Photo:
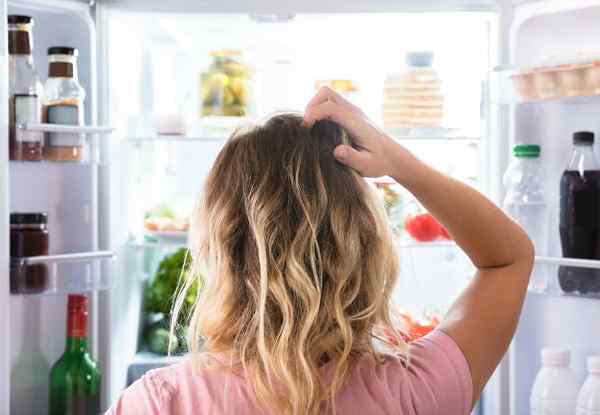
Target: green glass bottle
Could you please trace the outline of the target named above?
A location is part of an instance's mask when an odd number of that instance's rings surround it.
[[[68,299],[67,334],[66,348],[64,354],[54,365],[50,373],[50,415],[100,415],[100,394],[101,374],[97,365],[88,352],[86,330],[87,332],[87,297],[83,295],[70,295]]]

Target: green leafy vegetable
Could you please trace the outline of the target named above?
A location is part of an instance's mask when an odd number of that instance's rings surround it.
[[[202,279],[200,275],[189,276],[191,260],[188,248],[182,248],[172,254],[165,257],[160,263],[157,271],[151,283],[147,285],[145,296],[145,310],[152,313],[162,313],[166,316],[170,315],[178,286],[183,283],[185,278],[194,278],[194,282],[186,293],[185,301],[182,307],[182,314],[185,316],[189,312],[197,297],[202,284]]]

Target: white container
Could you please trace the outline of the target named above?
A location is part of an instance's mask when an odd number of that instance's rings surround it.
[[[590,356],[587,360],[587,364],[588,376],[581,389],[577,401],[576,415],[600,415],[600,356]]]
[[[544,348],[541,352],[542,366],[535,379],[530,398],[530,415],[573,415],[575,411],[579,386],[576,376],[569,366],[570,360],[570,351]]]

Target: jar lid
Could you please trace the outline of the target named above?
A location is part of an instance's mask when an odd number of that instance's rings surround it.
[[[593,132],[585,131],[578,131],[580,132],[575,132],[573,135],[573,144],[577,145],[578,144],[593,144],[594,142],[594,134]]]
[[[524,157],[529,158],[536,158],[540,156],[541,148],[539,145],[516,145],[513,149],[514,156],[520,158]]]
[[[10,24],[33,24],[34,20],[31,16],[21,15],[8,15],[7,18],[7,23]]]
[[[61,46],[55,46],[53,47],[49,47],[47,51],[48,56],[49,55],[69,55],[77,57],[78,55],[78,49],[73,47]]]
[[[555,366],[568,366],[570,362],[570,351],[566,349],[558,349],[544,348],[541,352],[542,364],[546,365]]]
[[[30,213],[32,212],[24,213],[19,212],[17,213],[10,213],[10,224],[47,224],[48,215],[46,212],[42,212]]]
[[[214,50],[209,52],[209,56],[214,57],[231,57],[238,56],[242,55],[240,50],[230,49],[222,49],[220,50]]]
[[[405,61],[407,65],[414,67],[431,67],[433,60],[433,52],[429,51],[422,51],[418,52],[410,52],[406,54]]]

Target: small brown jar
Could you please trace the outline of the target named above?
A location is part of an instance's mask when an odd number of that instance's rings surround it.
[[[10,218],[10,245],[11,267],[10,278],[11,276],[11,292],[16,293],[38,293],[42,292],[47,288],[48,282],[48,272],[45,264],[22,265],[21,260],[25,257],[48,255],[49,249],[49,233],[47,227],[47,213],[41,212],[39,213],[11,213]]]

